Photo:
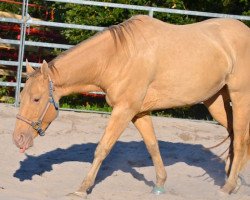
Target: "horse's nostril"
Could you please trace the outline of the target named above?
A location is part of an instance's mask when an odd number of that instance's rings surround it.
[[[21,134],[19,139],[19,143],[23,142],[24,138],[24,136],[25,135]]]
[[[22,134],[18,135],[20,136],[15,136],[14,138],[14,142],[19,148],[21,146],[24,140],[24,135]]]
[[[24,149],[24,148],[26,149],[33,145],[33,141],[32,134],[20,132],[15,134],[14,133],[13,141],[15,145],[19,148]]]

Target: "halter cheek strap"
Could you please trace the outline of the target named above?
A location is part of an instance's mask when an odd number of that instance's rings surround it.
[[[59,106],[58,102],[55,101],[53,92],[54,90],[53,83],[50,77],[51,76],[47,76],[49,77],[49,98],[47,103],[44,109],[43,110],[42,114],[40,116],[37,121],[33,121],[26,118],[18,114],[17,114],[16,118],[26,123],[32,127],[33,129],[37,131],[37,132],[40,136],[44,136],[45,134],[45,130],[42,129],[42,123],[45,116],[48,110],[50,105],[52,104],[54,107],[58,117],[59,110]]]

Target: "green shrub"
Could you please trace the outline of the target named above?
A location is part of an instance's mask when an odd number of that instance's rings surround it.
[[[14,89],[13,87],[1,86],[0,87],[0,102],[5,103],[11,103],[11,104],[15,102],[14,95]],[[1,76],[0,78],[0,82],[4,82],[7,81],[7,77],[5,76]]]
[[[97,97],[85,96],[77,94],[76,94],[64,97],[60,100],[60,107],[65,108],[69,108],[85,110],[89,110],[105,112],[111,112],[112,108],[108,106],[106,102],[104,97]],[[208,120],[212,120],[211,116],[204,105],[203,104],[199,104],[193,106],[181,108],[167,109],[166,110],[154,111],[152,113],[153,116],[172,117],[178,118],[199,119]]]

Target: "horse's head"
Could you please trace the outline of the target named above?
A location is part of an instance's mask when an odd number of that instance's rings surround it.
[[[28,78],[22,91],[20,95],[20,108],[17,117],[15,129],[13,133],[13,140],[17,147],[23,152],[31,146],[33,145],[33,139],[38,135],[44,135],[44,132],[49,125],[56,117],[58,113],[58,106],[54,98],[53,83],[50,78],[48,65],[45,60],[39,69],[35,70],[26,61],[26,66]]]

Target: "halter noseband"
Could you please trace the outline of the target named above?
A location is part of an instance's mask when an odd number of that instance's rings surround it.
[[[53,105],[58,115],[59,109],[59,104],[55,101],[53,93],[54,89],[52,80],[51,79],[49,75],[49,98],[47,103],[42,113],[38,119],[37,121],[32,121],[18,114],[17,114],[16,118],[30,125],[33,129],[37,131],[37,132],[40,136],[44,136],[46,131],[41,128],[44,117],[45,116],[50,105],[51,104]]]

